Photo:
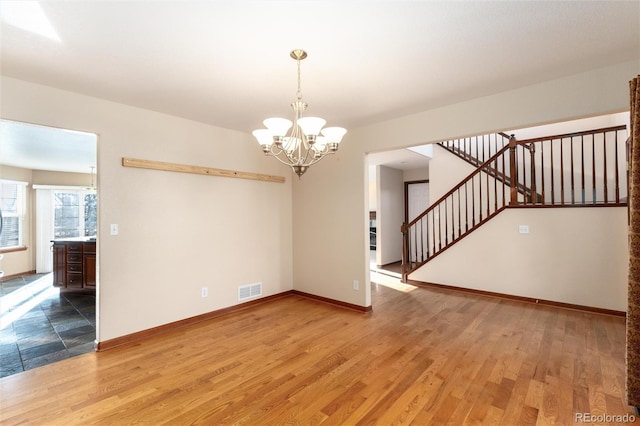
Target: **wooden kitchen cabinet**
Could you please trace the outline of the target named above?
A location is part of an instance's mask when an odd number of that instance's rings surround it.
[[[96,284],[96,246],[95,241],[91,243],[83,242],[83,287],[91,287],[95,288]]]
[[[95,288],[96,284],[96,240],[78,239],[73,239],[53,240],[54,286],[68,288]]]
[[[53,281],[54,286],[65,286],[66,262],[66,250],[65,245],[61,244],[55,244],[54,242],[53,249]]]

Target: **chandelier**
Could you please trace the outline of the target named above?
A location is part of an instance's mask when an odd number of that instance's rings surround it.
[[[302,99],[300,84],[300,61],[307,57],[307,52],[298,49],[291,52],[290,56],[297,61],[297,100],[290,104],[294,111],[294,121],[282,118],[268,118],[262,122],[266,128],[252,131],[266,156],[272,156],[284,164],[288,165],[300,177],[307,171],[310,166],[316,163],[326,156],[336,152],[347,129],[339,127],[332,127],[322,128],[327,123],[324,119],[317,117],[304,117],[304,112],[308,106]]]

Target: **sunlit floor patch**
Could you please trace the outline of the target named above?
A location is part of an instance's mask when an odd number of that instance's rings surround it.
[[[375,284],[382,285],[388,288],[407,293],[412,291],[417,288],[417,287],[410,284],[402,283],[400,279],[395,277],[373,271],[371,271],[370,274],[371,282]]]
[[[0,298],[0,330],[4,329],[47,298],[59,293],[59,289],[52,286],[52,274],[48,274],[34,281],[19,289]]]

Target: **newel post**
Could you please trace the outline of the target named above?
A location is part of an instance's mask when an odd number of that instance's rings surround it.
[[[402,255],[401,272],[401,278],[402,276],[401,282],[406,282],[408,274],[407,268],[407,264],[409,256],[409,250],[408,243],[409,245],[408,236],[408,230],[406,224],[407,223],[403,223],[401,227],[401,231],[403,235],[402,241],[403,241]]]
[[[515,135],[511,134],[509,141],[510,171],[510,206],[518,205],[517,176],[516,145],[517,147]]]
[[[399,228],[402,233],[402,267],[401,271],[402,277],[401,282],[406,283],[409,277],[409,273],[412,269],[412,265],[410,265],[411,259],[411,242],[409,239],[409,228],[406,222]]]

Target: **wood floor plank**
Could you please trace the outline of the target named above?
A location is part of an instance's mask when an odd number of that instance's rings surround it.
[[[523,408],[525,405],[526,396],[528,391],[528,379],[519,378],[514,381],[511,393],[506,403],[502,420],[506,425],[517,424],[521,417]]]
[[[465,293],[448,289],[372,284],[373,312],[365,314],[311,300],[297,295],[270,301],[244,310],[99,353],[87,354],[0,379],[1,425],[31,424],[35,425],[212,424],[264,425],[271,424],[339,425],[514,424],[572,424],[576,413],[617,415],[632,413],[624,400],[625,323],[622,318]]]

